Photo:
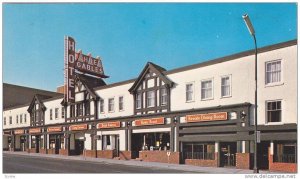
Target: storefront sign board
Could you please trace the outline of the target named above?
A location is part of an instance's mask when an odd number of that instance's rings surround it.
[[[99,123],[97,126],[98,129],[109,128],[117,128],[121,126],[120,123],[120,121],[114,121],[116,122],[111,122]]]
[[[14,130],[14,134],[24,134],[24,130]]]
[[[135,126],[139,126],[150,125],[155,125],[164,124],[164,118],[162,117],[160,118],[145,119],[135,120]]]
[[[86,124],[82,124],[80,125],[71,125],[69,128],[70,131],[74,131],[87,130],[88,129],[88,125]]]
[[[227,117],[227,112],[220,112],[218,113],[211,113],[203,114],[187,115],[186,118],[186,122],[197,122],[210,121],[214,121],[225,120],[229,119]]]
[[[60,126],[58,127],[48,127],[47,130],[49,132],[61,132],[62,131],[62,127]]]
[[[33,129],[29,129],[29,132],[30,134],[35,133],[40,133],[41,132],[41,128],[31,128]]]

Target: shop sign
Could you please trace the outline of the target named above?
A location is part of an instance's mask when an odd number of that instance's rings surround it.
[[[49,132],[61,132],[62,131],[62,127],[60,126],[58,127],[48,127],[47,130]]]
[[[162,117],[160,118],[144,119],[139,120],[135,120],[135,126],[139,126],[150,125],[155,125],[164,124],[164,118]]]
[[[97,126],[98,129],[107,128],[116,128],[120,127],[120,121],[114,121],[116,122],[111,122],[99,123]]]
[[[64,70],[65,78],[65,87],[64,98],[66,102],[69,102],[74,103],[75,101],[75,41],[73,38],[66,36],[65,39],[65,53],[64,62],[65,66]]]
[[[14,134],[24,134],[24,130],[14,130]]]
[[[104,78],[108,78],[106,77],[108,76],[104,75],[104,72],[101,59],[99,58],[101,57],[97,57],[95,58],[90,55],[92,54],[86,55],[82,54],[82,53],[80,50],[77,54],[76,52],[76,62],[75,66],[76,70],[93,75]]]
[[[41,128],[31,128],[33,129],[29,129],[29,132],[30,134],[35,133],[40,133],[41,132]]]
[[[197,122],[210,121],[227,120],[227,112],[221,112],[217,113],[213,113],[203,114],[187,115],[186,118],[186,122]]]
[[[4,131],[4,134],[7,135],[11,135],[11,131]]]
[[[87,130],[88,129],[88,125],[86,124],[82,124],[80,125],[71,125],[69,128],[70,131],[74,131]]]

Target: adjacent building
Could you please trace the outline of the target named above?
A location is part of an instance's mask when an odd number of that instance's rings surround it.
[[[150,62],[145,65],[140,74],[136,79],[111,84],[107,84],[101,79],[97,79],[77,73],[75,80],[75,103],[65,103],[63,94],[48,95],[37,91],[27,103],[5,107],[3,111],[3,150],[26,151],[32,153],[67,155],[84,155],[90,157],[106,158],[126,160],[132,159],[146,161],[220,167],[234,167],[248,169],[253,168],[254,138],[255,68],[254,57],[254,49],[236,54],[181,68],[169,70]],[[297,164],[297,39],[286,42],[264,47],[258,49],[258,128],[260,132],[258,148],[258,160],[259,168],[275,171],[296,172]]]

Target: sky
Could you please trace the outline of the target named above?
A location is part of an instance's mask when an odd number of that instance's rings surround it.
[[[76,50],[81,49],[84,54],[91,53],[94,57],[101,56],[105,74],[111,77],[104,80],[109,84],[135,78],[140,74],[147,62],[152,62],[168,70],[198,63],[252,49],[254,48],[254,43],[242,18],[243,14],[248,13],[255,29],[258,47],[289,41],[297,38],[297,3],[92,3],[86,4],[82,3],[36,4],[11,4],[7,3],[3,5],[2,29],[3,35],[2,43],[3,47],[2,56],[3,82],[13,84],[54,91],[64,83],[64,35],[73,37],[76,42]]]

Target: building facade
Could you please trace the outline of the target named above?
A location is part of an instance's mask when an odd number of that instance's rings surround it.
[[[84,155],[89,157],[106,158],[126,160],[134,159],[144,161],[219,167],[233,167],[250,170],[253,166],[254,142],[254,131],[255,75],[254,50],[251,50],[201,63],[172,70],[167,70],[153,63],[148,62],[137,78],[112,84],[106,84],[103,80],[77,74],[75,81],[75,103],[68,103],[64,101],[64,96],[60,95],[50,98],[42,94],[35,94],[30,103],[8,107],[3,110],[3,150],[26,151],[32,153],[38,153],[68,155]],[[258,130],[260,131],[258,147],[258,163],[260,169],[266,169],[274,171],[297,172],[297,44],[297,40],[292,40],[258,49]]]

